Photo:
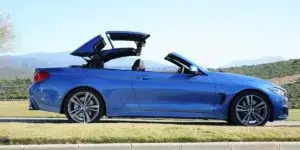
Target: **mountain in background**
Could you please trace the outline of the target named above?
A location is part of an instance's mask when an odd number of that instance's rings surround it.
[[[58,52],[56,53],[32,53],[24,55],[16,55],[0,56],[0,78],[14,78],[18,77],[20,78],[27,77],[31,77],[35,68],[44,67],[61,67],[73,65],[81,65],[86,63],[82,58],[70,55],[70,52]],[[222,68],[224,68],[237,66],[254,65],[275,62],[285,60],[283,57],[263,57],[258,59],[248,60],[240,60],[234,61]],[[137,58],[131,57],[125,57],[110,61],[106,63],[106,67],[117,68],[130,69],[132,65]],[[150,70],[173,70],[177,67],[168,66],[149,60],[144,60],[146,67]]]
[[[279,56],[265,56],[267,57],[263,57],[250,60],[237,60],[233,61],[222,67],[220,68],[236,67],[246,66],[255,65],[270,63],[281,61],[287,60],[283,57]]]

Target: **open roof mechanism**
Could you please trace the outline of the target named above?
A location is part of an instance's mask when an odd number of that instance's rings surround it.
[[[101,35],[99,35],[93,38],[81,46],[71,53],[71,55],[78,56],[82,57],[84,59],[88,62],[92,60],[95,61],[95,60],[100,61],[106,62],[110,60],[122,57],[131,56],[139,56],[141,53],[142,48],[146,43],[146,39],[150,37],[150,35],[145,33],[128,31],[108,31],[105,33],[112,48],[112,49],[103,50],[106,45],[106,43],[104,39]],[[135,42],[136,46],[136,48],[124,48],[126,47],[119,48],[115,48],[112,43],[112,41],[130,41]]]
[[[106,45],[106,43],[104,39],[101,35],[99,35],[91,39],[75,50],[70,54],[74,56],[85,57],[90,57],[95,54],[100,52]]]
[[[135,42],[136,46],[136,50],[140,53],[142,48],[146,43],[146,39],[150,37],[150,34],[142,33],[142,32],[124,31],[108,31],[107,30],[106,35],[112,48],[114,49],[114,44],[113,46],[112,41],[131,41]]]

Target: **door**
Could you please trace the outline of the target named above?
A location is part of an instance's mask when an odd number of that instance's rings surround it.
[[[138,103],[135,98],[132,87],[132,83],[131,78],[133,72],[128,70],[103,69],[86,69],[87,73],[87,78],[84,79],[84,83],[88,85],[93,85],[93,87],[99,90],[103,96],[105,100],[107,108],[106,109],[109,114],[113,109],[116,113],[117,112],[124,110],[135,110],[139,111],[140,110],[138,104]]]
[[[135,97],[139,104],[140,109],[144,111],[157,111],[180,112],[210,112],[214,110],[216,105],[220,100],[215,92],[215,87],[212,83],[212,79],[208,76],[202,75],[195,76],[187,74],[157,73],[159,72],[137,72],[135,76],[133,76],[132,83]]]

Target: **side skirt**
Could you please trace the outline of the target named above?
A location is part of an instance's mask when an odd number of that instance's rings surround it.
[[[107,114],[107,117],[137,117],[144,118],[142,117],[149,118],[178,118],[203,119],[211,119],[226,120],[227,117],[221,113],[217,112],[197,113],[177,112],[173,112],[157,111],[141,111],[129,110],[125,110],[127,111],[123,111],[115,112]]]

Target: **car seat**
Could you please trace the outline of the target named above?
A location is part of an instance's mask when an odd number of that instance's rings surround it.
[[[134,63],[132,67],[132,71],[145,71],[145,67],[144,63],[141,59],[137,59]]]

